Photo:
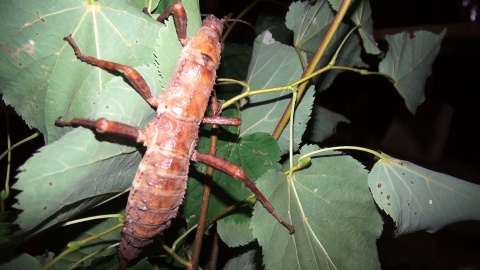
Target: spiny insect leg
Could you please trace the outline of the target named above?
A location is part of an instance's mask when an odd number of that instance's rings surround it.
[[[219,157],[204,153],[200,153],[195,151],[192,157],[192,160],[197,161],[203,163],[207,165],[225,173],[231,176],[235,179],[239,179],[255,194],[257,198],[262,204],[265,208],[275,219],[289,230],[290,234],[293,234],[295,231],[295,227],[285,221],[276,213],[274,208],[252,181],[247,177],[242,168],[238,166],[233,164],[227,160],[223,159]]]

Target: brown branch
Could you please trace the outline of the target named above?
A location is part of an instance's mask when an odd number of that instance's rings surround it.
[[[211,190],[211,186],[214,170],[212,167],[207,166],[205,180],[204,185],[204,189],[201,208],[199,216],[198,225],[196,232],[192,257],[190,261],[189,270],[196,270],[198,267],[199,258],[201,249],[204,232],[206,228],[206,222],[208,211]],[[218,125],[212,125],[210,139],[210,144],[209,153],[216,156],[216,152],[218,141]],[[219,111],[218,105],[218,101],[215,95],[212,95],[211,109],[214,113]]]
[[[349,6],[350,6],[351,0],[343,0],[342,3],[325,36],[312,59],[302,75],[302,79],[303,78],[313,73],[322,56],[323,56],[328,46],[337,30],[347,11]],[[286,109],[274,131],[272,135],[277,141],[290,120],[290,116],[292,107],[292,99],[286,108]],[[298,87],[297,94],[297,99],[295,104],[299,105],[298,104],[302,97],[309,82],[308,81],[303,83]]]

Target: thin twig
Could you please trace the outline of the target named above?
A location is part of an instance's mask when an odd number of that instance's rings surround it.
[[[343,0],[342,3],[325,36],[318,48],[316,52],[302,76],[302,78],[307,76],[314,72],[315,69],[322,56],[323,56],[328,46],[337,30],[347,11],[349,6],[350,6],[351,0]],[[277,141],[290,120],[290,115],[293,101],[291,100],[286,109],[274,131],[272,135]],[[305,90],[309,82],[305,82],[298,87],[296,104],[298,105],[299,102],[303,96]]]
[[[218,240],[219,235],[216,231],[213,236],[214,238],[213,240],[211,253],[209,263],[209,269],[213,270],[217,269],[218,255],[219,251]]]
[[[206,222],[208,211],[210,196],[211,186],[214,170],[212,167],[207,167],[201,208],[198,223],[193,250],[192,257],[190,261],[189,270],[197,270],[202,243],[204,232],[206,228]],[[218,142],[218,125],[213,125],[211,129],[210,142],[210,146],[209,153],[212,155],[216,155],[216,151]],[[212,99],[211,106],[213,112],[219,112],[218,101],[215,95],[212,95]]]

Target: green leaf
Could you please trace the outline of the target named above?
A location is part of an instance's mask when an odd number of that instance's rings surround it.
[[[257,252],[260,250],[255,249],[251,249],[245,252],[244,252],[239,255],[228,260],[224,267],[221,269],[226,270],[252,270],[261,269],[255,260],[256,258]]]
[[[5,212],[0,212],[0,247],[2,243],[3,244],[7,237],[11,235],[14,229],[12,228],[13,226],[11,222],[11,221],[15,215],[15,213],[10,211],[3,211]]]
[[[313,158],[311,166],[306,169],[296,172],[290,177],[278,171],[270,171],[257,181],[257,186],[276,209],[277,214],[295,226],[296,230],[293,235],[289,235],[287,229],[280,224],[258,203],[255,207],[251,224],[252,232],[262,247],[264,258],[264,263],[267,269],[355,269],[359,266],[365,269],[376,269],[380,268],[376,248],[376,239],[381,234],[382,223],[369,190],[365,184],[367,180],[367,172],[360,163],[349,157],[336,152],[330,155]],[[319,148],[309,146],[302,148],[301,153],[304,154]]]
[[[316,1],[314,5],[307,2],[296,2],[292,3],[286,17],[286,23],[288,28],[294,31],[294,44],[296,49],[306,53],[308,61],[310,61],[326,34],[335,16],[335,13],[326,1]],[[347,24],[341,23],[328,45],[327,48],[316,67],[317,70],[331,64],[339,66],[355,66],[362,67],[366,66],[360,57],[361,49],[358,36],[352,35],[350,36],[341,49],[334,64],[330,62],[350,28]],[[335,78],[342,70],[336,69],[321,74],[314,77],[317,91],[322,91],[328,88],[332,83]]]
[[[41,227],[35,229],[39,231],[66,220],[86,210],[103,200],[127,189],[130,185],[141,157],[134,147],[135,143],[130,140],[118,137],[95,135],[93,131],[82,128],[75,128],[57,141],[42,148],[20,168],[21,172],[18,176],[18,181],[13,187],[22,191],[17,197],[18,201],[15,207],[24,211],[19,216],[16,222],[25,230],[30,230],[42,223]],[[111,81],[98,98],[88,118],[95,119],[103,117],[139,127],[144,127],[149,120],[154,117],[154,112],[144,100],[119,77]],[[153,66],[138,69],[147,80],[150,86],[158,85],[158,74]]]
[[[338,10],[342,3],[342,0],[328,0],[328,1],[331,6],[333,10],[338,11]]]
[[[296,53],[293,47],[287,46],[277,42],[272,38],[271,33],[267,31],[258,36],[255,40],[253,54],[249,69],[249,74],[247,79],[252,91],[262,89],[283,86],[287,85],[299,79],[302,73],[302,69]],[[242,108],[242,123],[240,137],[257,132],[273,133],[273,132],[288,104],[292,94],[290,90],[279,91],[251,96],[247,105]],[[309,93],[302,101],[296,110],[300,117],[295,117],[294,128],[295,132],[294,143],[294,149],[298,148],[302,135],[305,131],[307,119],[310,113],[313,102],[313,93]],[[289,146],[289,124],[283,132],[281,136],[280,147],[282,153],[288,152]]]
[[[107,270],[117,269],[118,265],[118,260],[117,256],[110,256],[108,257],[103,257],[93,261],[91,265],[90,264],[88,269],[92,269]],[[164,269],[173,269],[171,268],[167,268],[161,267],[163,268],[153,266],[148,260],[146,257],[140,259],[133,265],[128,267],[128,270],[138,270],[153,269],[157,270]],[[61,270],[63,269],[58,269]]]
[[[350,121],[342,115],[331,111],[321,106],[315,105],[312,120],[311,137],[311,141],[316,142],[321,142],[332,135],[336,133],[336,126],[340,123],[350,123]]]
[[[398,235],[424,230],[434,232],[449,224],[464,220],[480,220],[480,185],[476,185],[451,176],[429,170],[409,162],[393,158],[383,154],[386,157],[375,164],[370,173],[368,183],[377,205],[396,221]]]
[[[419,105],[425,100],[424,88],[426,80],[431,73],[432,64],[440,49],[440,44],[446,32],[446,29],[437,35],[427,31],[416,31],[411,38],[409,33],[405,32],[394,35],[387,35],[386,39],[389,45],[389,49],[385,57],[379,65],[379,71],[393,77],[393,83],[400,95],[404,98],[407,107],[414,115]]]
[[[221,239],[226,244],[230,247],[234,247],[243,246],[253,241],[254,239],[250,229],[250,223],[248,219],[245,223],[228,222],[222,219],[217,222],[217,232]]]
[[[295,153],[298,149],[302,142],[302,137],[306,130],[312,112],[312,108],[315,98],[314,94],[315,94],[313,85],[306,90],[298,106],[295,110],[294,114],[293,137],[293,150]],[[287,154],[289,149],[290,143],[290,122],[285,128],[278,140],[278,142],[281,148],[281,154]]]
[[[68,119],[75,117],[86,117],[90,111],[96,97],[104,88],[107,82],[114,77],[111,73],[91,66],[77,60],[70,46],[62,38],[71,34],[84,54],[134,66],[153,62],[153,47],[157,32],[161,25],[144,14],[127,1],[99,1],[92,5],[82,1],[71,0],[59,1],[48,0],[36,3],[32,5],[31,1],[2,1],[0,5],[0,25],[2,29],[0,36],[0,44],[6,53],[0,54],[0,62],[5,64],[0,65],[0,89],[6,103],[11,105],[27,124],[40,130],[44,135],[47,142],[54,142],[68,130],[53,126],[55,119],[62,115]],[[19,9],[23,12],[11,12]]]
[[[6,262],[4,262],[0,265],[1,269],[6,270],[17,270],[21,269],[38,270],[42,269],[42,264],[34,257],[28,254],[24,253],[22,253],[22,254]]]
[[[261,133],[253,133],[242,138],[236,143],[231,143],[219,142],[217,150],[217,156],[221,157],[238,166],[242,167],[247,175],[253,182],[266,172],[267,170],[280,168],[278,162],[280,158],[280,154],[277,142],[269,134]],[[243,185],[242,181],[234,179],[226,174],[216,171],[214,175],[214,179],[215,185],[212,186],[212,196],[209,205],[209,217],[213,217],[227,207],[236,203],[248,197],[252,192]],[[199,212],[203,190],[203,184],[202,177],[195,176],[195,171],[191,170],[191,177],[188,185],[187,194],[184,205],[184,215],[191,226],[197,222],[197,216]],[[208,140],[201,142],[198,148],[200,152],[208,152]],[[197,165],[196,171],[204,174],[206,167],[203,165]],[[237,222],[245,222],[245,215],[236,216]]]
[[[330,7],[326,1],[318,1],[313,5],[307,2],[293,2],[290,6],[286,16],[286,26],[294,32],[294,43],[296,47],[308,52],[313,53],[320,42],[323,38],[323,36],[318,35],[321,31],[329,27],[335,15],[334,11]]]
[[[1,213],[0,214],[0,254],[8,254],[14,250],[14,249],[25,241],[23,235],[13,234],[19,228],[13,223],[18,214],[17,211],[6,211]]]
[[[149,8],[149,10],[151,11],[157,7],[160,1],[161,0],[128,0],[137,7],[137,9],[141,10],[144,8]],[[149,3],[151,2],[151,6],[149,7]]]
[[[121,229],[120,228],[112,232],[108,233],[89,243],[77,250],[61,258],[54,266],[55,269],[71,269],[73,265],[77,263],[82,259],[88,256],[91,256],[81,262],[80,266],[90,266],[90,263],[97,258],[100,258],[116,254],[117,248],[106,248],[118,242],[120,238],[120,233]],[[115,218],[109,218],[99,222],[90,228],[87,226],[92,226],[88,223],[84,223],[75,225],[73,226],[82,226],[85,228],[80,235],[78,235],[75,239],[69,240],[69,242],[76,241],[81,241],[83,240],[101,233],[119,224],[119,220]]]
[[[358,26],[360,26],[358,31],[363,42],[363,45],[367,53],[377,55],[383,52],[378,48],[373,35],[373,21],[371,15],[371,8],[369,0],[365,0],[361,1],[355,1],[354,6],[355,10],[351,17],[352,21]]]

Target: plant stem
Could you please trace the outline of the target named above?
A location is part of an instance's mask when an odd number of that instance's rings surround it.
[[[38,131],[36,132],[30,136],[16,143],[12,146],[10,147],[1,154],[3,155],[0,155],[0,160],[6,155],[14,149],[20,145],[37,137],[41,134]]]
[[[208,166],[206,170],[206,176],[204,186],[204,190],[202,199],[202,203],[200,213],[195,239],[192,257],[190,261],[190,265],[188,267],[189,270],[193,270],[197,269],[202,243],[204,232],[206,228],[206,222],[210,197],[213,174],[214,174],[214,169]],[[211,129],[209,154],[216,155],[217,146],[218,142],[218,125],[213,125]],[[211,108],[212,112],[219,112],[218,101],[215,95],[212,95]]]
[[[388,160],[388,158],[376,151],[367,148],[355,146],[336,146],[338,147],[333,147],[325,148],[318,150],[302,155],[298,157],[297,163],[293,168],[286,172],[284,173],[286,174],[290,174],[305,167],[306,166],[310,163],[309,158],[310,160],[313,155],[319,154],[325,152],[337,150],[356,150],[366,152],[376,156],[381,159],[384,160]]]
[[[251,4],[244,9],[242,11],[235,19],[231,25],[230,25],[222,36],[221,40],[222,44],[226,39],[237,23],[244,15],[256,5],[257,1],[253,1]]]
[[[166,244],[162,242],[161,244],[163,249],[178,262],[185,266],[189,267],[190,265],[190,263],[175,253],[175,251],[169,248]]]
[[[291,114],[290,119],[292,119],[292,124],[290,125],[289,132],[289,137],[290,135],[289,142],[289,161],[290,159],[289,168],[290,168],[289,171],[292,171],[293,165],[293,140],[294,142],[293,133],[294,131],[293,127],[294,111],[295,113],[294,106],[295,108],[295,103],[297,96],[297,90],[295,87],[292,92],[291,107]],[[291,177],[292,176],[292,172],[288,175]]]
[[[67,255],[79,249],[83,246],[90,242],[99,238],[123,226],[123,224],[119,224],[106,230],[96,235],[94,235],[85,239],[68,243],[67,247],[69,247],[67,249],[57,256],[55,258],[42,268],[42,270],[43,270],[47,269],[51,267],[62,258]]]
[[[218,258],[219,248],[218,240],[219,236],[217,232],[215,232],[213,236],[214,237],[213,240],[211,254],[209,261],[209,269],[215,270],[217,267]]]
[[[35,138],[40,135],[40,132],[36,132],[30,136],[16,143],[12,146],[11,145],[10,133],[9,124],[9,119],[7,114],[6,118],[7,140],[7,145],[8,149],[3,152],[0,156],[0,161],[6,154],[7,156],[7,165],[5,183],[5,189],[1,191],[0,192],[0,213],[5,211],[5,206],[4,202],[9,196],[10,189],[10,185],[9,181],[10,179],[11,163],[11,154],[12,150],[26,142],[27,142]]]
[[[113,218],[124,219],[124,215],[122,214],[109,214],[105,215],[101,215],[95,216],[69,221],[63,224],[62,226],[66,226],[75,224],[88,221],[99,219]],[[121,224],[123,225],[123,221]]]
[[[351,0],[343,0],[341,5],[326,34],[309,64],[302,76],[302,78],[307,76],[311,74],[315,69],[322,56],[323,56],[329,44],[337,30],[347,11],[349,6],[350,6]],[[281,134],[290,120],[290,111],[292,107],[293,100],[291,100],[286,109],[274,131],[272,135],[277,140],[280,138]],[[298,104],[302,97],[308,83],[309,82],[303,82],[298,88],[296,104]]]

